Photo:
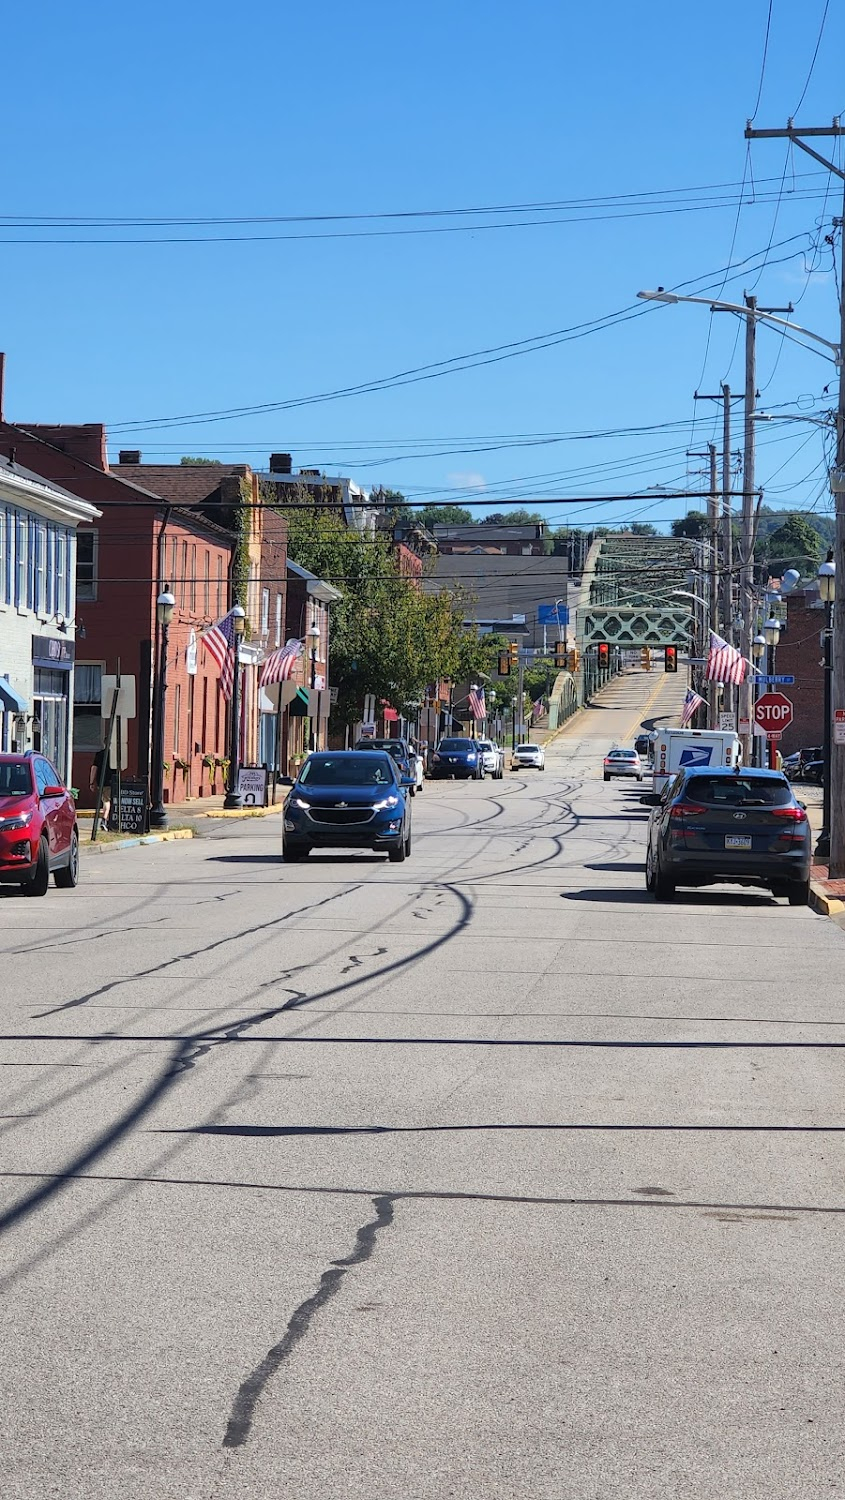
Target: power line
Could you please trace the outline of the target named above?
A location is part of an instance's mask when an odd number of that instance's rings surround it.
[[[822,40],[829,10],[830,0],[825,0],[820,26],[809,69],[801,95],[795,108],[792,112],[792,119],[796,116],[804,101],[813,75]]]
[[[767,60],[773,5],[773,0],[769,0],[766,22],[761,66],[756,99],[751,118],[752,122],[756,117],[760,105]]]

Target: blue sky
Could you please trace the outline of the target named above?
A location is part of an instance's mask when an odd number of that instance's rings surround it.
[[[765,306],[796,302],[795,320],[835,340],[839,320],[829,247],[806,253],[842,210],[841,187],[782,142],[756,142],[748,158],[743,131],[759,87],[769,0],[714,1],[705,9],[674,4],[465,3],[292,6],[148,3],[142,10],[95,3],[72,9],[51,0],[7,18],[5,208],[21,225],[1,229],[8,416],[15,420],[106,421],[112,446],[140,446],[150,462],[197,453],[264,466],[270,450],[291,450],[296,461],[437,500],[490,497],[491,506],[542,500],[550,520],[670,519],[686,502],[655,498],[611,506],[550,504],[552,499],[702,485],[701,460],[685,456],[715,435],[717,408],[693,402],[693,391],[743,385],[737,320],[697,307],[653,308],[606,331],[471,370],[341,400],[144,432],[142,420],[294,400],[572,326],[633,305],[638,288],[687,283],[717,295],[728,260],[750,262],[726,281],[722,295],[734,301],[753,289]],[[756,124],[781,127],[799,103],[818,38],[825,0],[774,0]],[[769,503],[826,507],[822,435],[810,425],[762,426],[757,470]],[[835,368],[765,328],[758,338],[761,405],[792,413],[835,405]],[[67,220],[346,216],[600,199],[615,201],[570,211],[216,226],[74,227]],[[833,2],[797,123],[823,124],[845,107],[845,11]],[[210,243],[21,243],[25,241],[232,236],[304,235]],[[663,431],[572,441],[563,435],[661,424]],[[618,197],[692,188],[681,212],[653,199]],[[743,176],[759,200],[736,209]]]

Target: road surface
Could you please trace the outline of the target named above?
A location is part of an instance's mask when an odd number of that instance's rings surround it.
[[[414,805],[414,855],[400,868],[364,854],[279,865],[279,818],[218,826],[200,840],[90,857],[78,892],[0,899],[3,1006],[2,1344],[4,1500],[398,1500],[599,1500],[813,1499],[842,1490],[843,1254],[842,933],[835,924],[753,891],[684,891],[673,906],[656,906],[642,885],[644,817],[635,784],[601,781],[602,751],[677,708],[684,684],[638,672],[616,683],[549,748],[546,772],[509,773],[503,783],[429,784]]]

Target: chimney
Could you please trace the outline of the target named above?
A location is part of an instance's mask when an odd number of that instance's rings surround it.
[[[292,471],[292,455],[288,453],[274,453],[270,455],[269,466],[271,473],[291,475]]]
[[[121,465],[140,465],[141,461],[141,454],[140,450],[119,450],[118,463]]]

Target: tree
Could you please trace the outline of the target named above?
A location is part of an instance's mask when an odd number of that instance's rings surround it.
[[[691,510],[684,517],[675,519],[671,524],[671,532],[673,537],[680,538],[703,539],[709,535],[710,524],[708,516],[703,512]]]
[[[410,703],[419,700],[428,684],[445,677],[454,680],[476,669],[469,638],[463,631],[464,601],[448,593],[427,594],[401,573],[388,540],[382,536],[365,536],[347,527],[334,513],[305,505],[304,509],[283,508],[288,521],[288,549],[290,558],[333,585],[343,594],[331,612],[331,681],[338,689],[338,701],[331,717],[349,727],[361,716],[364,694],[369,693],[401,712]],[[300,504],[309,499],[306,490],[295,486],[292,499]],[[274,491],[263,498],[276,499]]]
[[[371,503],[383,510],[385,514],[393,519],[408,518],[412,517],[412,512],[403,493],[397,490],[379,486],[371,492],[370,497]]]
[[[492,512],[482,518],[480,524],[499,525],[518,525],[542,523],[545,518],[539,513],[518,508],[507,512]]]
[[[452,525],[464,525],[473,523],[475,519],[471,512],[465,508],[455,505],[432,505],[421,506],[414,513],[417,520],[425,527],[431,529],[435,524]]]
[[[633,535],[638,536],[651,537],[659,535],[657,529],[652,523],[635,522],[631,525],[630,530]]]
[[[776,562],[798,567],[800,571],[808,571],[808,563],[815,569],[819,561],[822,544],[822,538],[812,525],[800,514],[794,513],[786,516],[782,524],[759,542],[754,552],[771,566]]]
[[[184,466],[192,465],[193,466],[219,466],[220,460],[199,456],[182,456],[179,463]]]

